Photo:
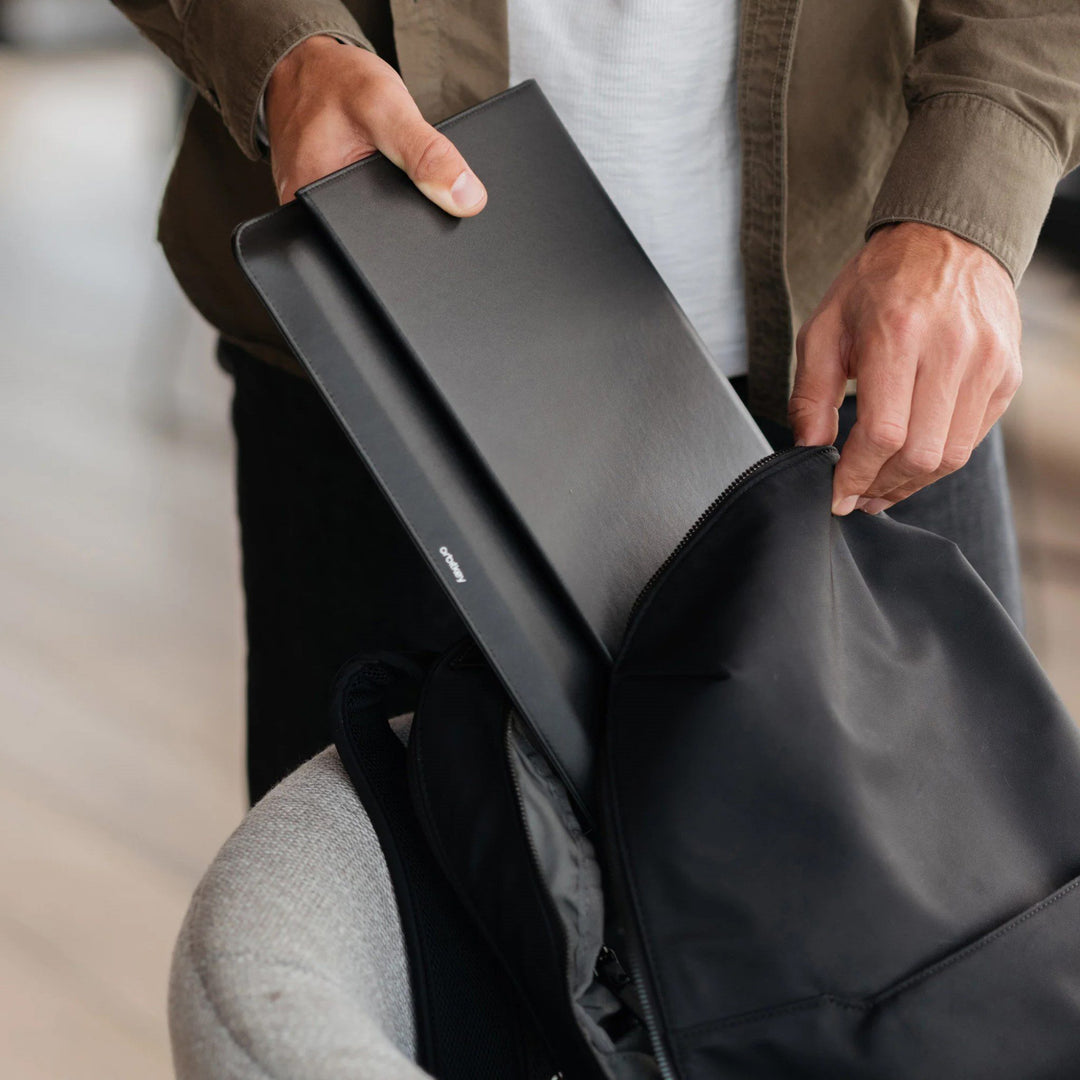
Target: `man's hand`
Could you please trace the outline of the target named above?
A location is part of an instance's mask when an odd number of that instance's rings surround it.
[[[916,223],[904,223],[880,228],[844,268],[798,336],[796,377],[788,410],[797,444],[829,444],[837,437],[838,413],[848,378],[857,378],[857,419],[844,446],[834,479],[833,512],[845,515],[857,507],[875,514],[963,465],[1011,400],[1021,382],[1019,309],[1011,279],[1002,266],[983,249],[945,230]]]
[[[280,202],[290,201],[298,188],[378,150],[405,171],[421,192],[445,211],[460,218],[479,214],[487,201],[487,192],[450,141],[425,121],[397,72],[370,51],[326,36],[315,36],[300,43],[276,64],[267,86],[266,117],[274,180]]]

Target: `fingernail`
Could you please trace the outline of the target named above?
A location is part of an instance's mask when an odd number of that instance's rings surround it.
[[[478,204],[485,196],[485,189],[479,180],[470,170],[466,169],[461,172],[454,182],[450,189],[451,198],[455,206],[462,210],[470,209]]]
[[[856,495],[850,495],[834,501],[832,507],[832,514],[839,516],[844,516],[852,512],[855,507],[859,497]]]
[[[868,514],[874,515],[888,509],[892,504],[889,500],[881,498],[874,498],[872,499],[866,499],[861,509]]]
[[[807,439],[799,435],[794,441],[794,447],[801,447],[809,445],[809,443]]]

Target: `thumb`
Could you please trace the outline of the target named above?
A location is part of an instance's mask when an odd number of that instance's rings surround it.
[[[467,165],[463,157],[450,140],[421,118],[417,110],[415,117],[394,127],[385,139],[377,141],[377,148],[404,170],[420,191],[429,199],[448,213],[460,217],[473,216],[482,210],[487,200],[487,190]]]
[[[788,405],[788,413],[796,445],[829,445],[836,439],[838,432],[838,409],[843,400],[848,377],[841,352],[839,319],[826,311],[811,319],[800,331],[796,343],[797,361],[792,393]]]

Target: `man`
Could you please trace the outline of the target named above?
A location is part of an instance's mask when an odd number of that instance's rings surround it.
[[[293,196],[297,188],[378,149],[404,169],[423,193],[448,213],[465,217],[484,211],[484,181],[431,124],[528,76],[536,76],[674,292],[775,444],[844,442],[834,486],[834,513],[884,510],[953,538],[1019,621],[1019,587],[997,421],[1020,383],[1020,324],[1014,286],[1030,257],[1055,184],[1080,154],[1080,6],[1070,0],[561,0],[115,0],[199,88],[161,212],[160,237],[181,285],[223,336],[222,359],[237,381],[234,407],[249,646],[249,776],[253,798],[324,743],[326,689],[336,666],[358,650],[387,648],[431,654],[461,632],[460,624],[309,387],[290,373],[297,367],[230,259],[229,234],[238,222]]]

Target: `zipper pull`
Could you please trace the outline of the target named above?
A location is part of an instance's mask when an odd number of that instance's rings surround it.
[[[621,991],[632,981],[616,954],[608,945],[602,944],[598,954],[594,971],[595,977],[617,995],[621,997]]]
[[[608,945],[601,945],[594,970],[595,979],[613,994],[621,1006],[617,1012],[599,1022],[613,1042],[617,1043],[631,1032],[642,1027],[641,1005],[632,979],[613,950]]]

